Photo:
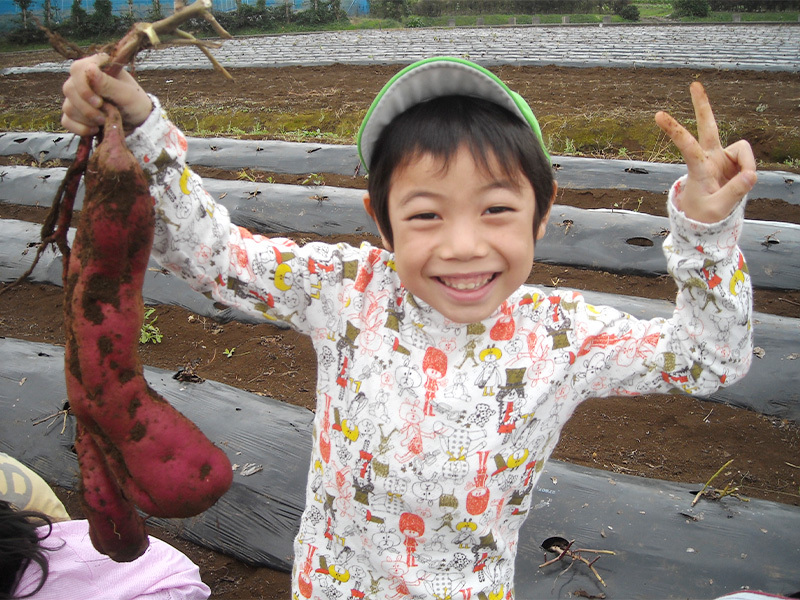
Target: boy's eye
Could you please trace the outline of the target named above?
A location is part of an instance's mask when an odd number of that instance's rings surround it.
[[[500,214],[514,210],[507,206],[494,206],[487,209],[486,212],[488,214]]]

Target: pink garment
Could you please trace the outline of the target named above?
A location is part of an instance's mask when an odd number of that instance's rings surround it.
[[[150,537],[150,546],[141,558],[129,563],[117,563],[96,551],[90,542],[88,524],[85,519],[53,523],[53,533],[41,542],[41,546],[52,551],[46,553],[49,563],[49,574],[43,587],[32,597],[36,600],[87,600],[92,599],[115,600],[204,600],[210,597],[210,589],[200,579],[199,568],[178,550],[158,539]],[[40,579],[41,571],[38,565],[32,563],[25,571],[15,592],[20,597],[34,590]],[[41,527],[38,531],[46,533],[48,527]]]

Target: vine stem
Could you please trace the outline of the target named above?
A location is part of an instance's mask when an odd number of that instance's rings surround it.
[[[716,477],[733,462],[733,458],[727,462],[706,482],[701,490],[697,494],[691,504],[692,507],[696,505],[702,495]]]
[[[104,72],[114,77],[127,65],[131,63],[139,51],[161,44],[160,36],[173,34],[199,48],[209,59],[215,68],[228,78],[233,79],[208,51],[207,47],[219,47],[216,43],[199,41],[194,36],[179,29],[180,25],[192,19],[201,17],[210,22],[221,37],[232,38],[211,14],[212,0],[196,0],[191,4],[180,8],[171,15],[152,23],[136,23],[109,51],[109,60],[103,67]],[[0,290],[1,295],[25,280],[34,270],[44,250],[51,244],[55,244],[62,253],[65,277],[70,251],[67,241],[67,235],[72,219],[74,201],[91,153],[95,136],[82,136],[79,142],[75,157],[58,188],[50,210],[43,225],[37,250],[31,265],[19,278]],[[53,47],[67,58],[75,58],[80,49],[57,35],[46,31]]]

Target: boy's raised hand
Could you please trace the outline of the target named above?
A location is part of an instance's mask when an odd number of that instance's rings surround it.
[[[130,74],[122,69],[117,77],[112,77],[104,73],[101,68],[110,58],[105,54],[98,54],[74,62],[70,69],[70,75],[62,88],[64,96],[61,123],[68,130],[76,134],[83,136],[96,134],[105,121],[105,115],[102,108],[105,101],[114,104],[120,111],[126,131],[132,130],[146,120],[153,108],[151,100]]]
[[[717,125],[709,101],[702,84],[693,81],[690,90],[697,121],[698,139],[694,138],[688,131],[666,112],[660,111],[655,115],[656,123],[672,140],[681,152],[688,169],[688,176],[680,200],[680,208],[687,217],[700,222],[713,223],[725,219],[745,194],[749,192],[756,183],[756,162],[751,148],[748,142],[741,140],[725,148],[721,146]]]

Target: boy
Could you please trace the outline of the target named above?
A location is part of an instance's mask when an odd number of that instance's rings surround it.
[[[185,165],[185,139],[127,73],[114,80],[100,73],[101,56],[75,63],[65,87],[63,125],[79,135],[98,131],[104,100],[119,106],[130,133],[127,143],[150,177],[158,221],[153,255],[166,267],[222,302],[284,322],[311,336],[319,357],[316,421],[305,509],[296,538],[293,593],[296,598],[512,598],[517,533],[525,518],[537,478],[575,406],[587,397],[681,390],[704,395],[745,375],[751,354],[749,282],[736,242],[743,219],[743,197],[755,183],[755,160],[746,141],[722,149],[709,103],[699,83],[691,87],[699,129],[699,142],[669,116],[659,112],[655,119],[682,151],[690,173],[672,188],[669,200],[673,234],[664,242],[668,261],[680,290],[673,318],[642,321],[609,307],[591,306],[573,292],[546,292],[524,286],[557,189],[536,120],[526,103],[489,72],[472,63],[454,58],[428,59],[404,69],[385,86],[369,110],[359,133],[359,151],[371,177],[363,205],[378,225],[385,249],[311,243],[300,248],[289,240],[267,239],[231,225],[226,211],[202,190],[201,181]],[[716,335],[720,318],[733,323],[727,338]]]

